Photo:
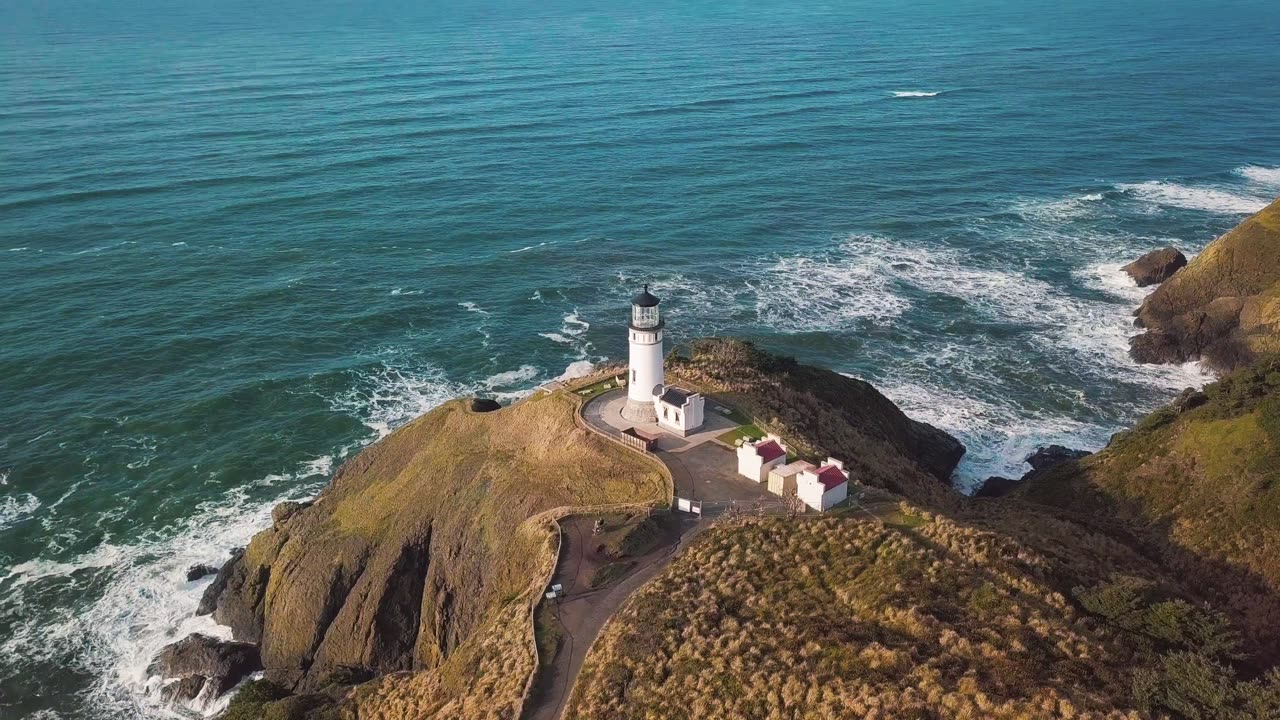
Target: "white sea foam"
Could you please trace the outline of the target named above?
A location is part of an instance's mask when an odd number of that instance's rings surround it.
[[[176,247],[185,246],[188,244],[184,241],[179,241],[181,242],[177,242],[171,243],[171,247]]]
[[[1040,222],[1061,223],[1088,217],[1099,211],[1099,205],[1105,196],[1100,193],[1089,193],[1083,195],[1048,201],[1041,199],[1025,199],[1015,204],[1014,210],[1031,222]]]
[[[491,314],[477,305],[476,303],[467,301],[469,302],[462,302],[458,303],[458,306],[463,308],[469,312],[485,315]]]
[[[1265,207],[1269,201],[1267,197],[1223,187],[1185,185],[1164,181],[1149,181],[1135,184],[1120,184],[1115,187],[1135,198],[1155,205],[1223,214],[1251,214]]]
[[[8,249],[8,252],[19,252],[28,250],[30,247],[16,247]]]
[[[566,367],[565,371],[554,379],[558,381],[566,381],[586,376],[590,374],[594,368],[594,364],[588,360],[579,360],[571,363]]]
[[[760,322],[778,332],[815,332],[847,330],[864,322],[888,323],[908,309],[911,303],[894,291],[891,266],[901,255],[901,249],[880,238],[859,235],[834,251],[810,256],[792,256],[779,258],[761,272],[753,272],[759,279],[746,281],[756,296],[756,312]]]
[[[891,95],[894,98],[926,98],[938,96],[942,91],[892,91]]]
[[[556,241],[545,241],[532,245],[526,246],[518,249],[507,251],[513,254],[526,252],[550,245],[554,245]]]
[[[538,333],[538,335],[559,344],[565,345],[576,351],[580,359],[587,359],[595,346],[584,338],[591,324],[580,316],[577,308],[563,316],[561,326],[558,331]]]
[[[509,388],[526,383],[538,377],[540,371],[532,365],[523,365],[517,369],[495,374],[484,380],[482,384],[486,388],[492,390],[496,388]]]
[[[187,520],[167,530],[147,532],[127,543],[107,543],[67,561],[37,559],[14,566],[0,580],[6,604],[17,608],[36,603],[49,582],[65,589],[88,588],[91,581],[106,576],[105,590],[84,609],[62,608],[55,620],[20,611],[13,635],[0,643],[0,652],[51,663],[68,663],[96,675],[87,698],[97,717],[146,716],[174,717],[216,714],[228,700],[192,702],[180,710],[164,707],[160,697],[161,681],[148,671],[161,647],[195,631],[228,639],[231,629],[216,625],[210,617],[192,616],[209,578],[188,582],[184,573],[193,564],[221,564],[232,548],[245,545],[256,532],[270,523],[270,509],[280,501],[305,499],[315,492],[332,468],[333,458],[326,456],[305,463],[288,475],[291,489],[271,499],[253,498],[241,487],[219,500],[202,503]]]
[[[1252,165],[1237,168],[1234,173],[1245,178],[1252,183],[1271,188],[1280,188],[1280,167],[1267,167]]]
[[[1042,446],[1055,443],[1083,449],[1095,450],[1103,446],[1110,434],[1109,430],[1058,415],[1038,412],[1030,413],[1008,404],[982,400],[971,395],[936,385],[899,380],[892,380],[876,386],[909,416],[944,430],[961,440],[967,450],[956,472],[955,485],[966,494],[977,490],[985,479],[993,475],[1017,478],[1030,469],[1025,462],[1026,457]]]
[[[428,366],[412,369],[403,369],[383,364],[358,376],[357,381],[350,389],[330,399],[330,403],[334,410],[361,418],[379,439],[389,434],[393,429],[450,399],[468,394],[473,388],[450,380],[438,367]]]
[[[28,493],[13,495],[6,495],[0,499],[0,530],[6,529],[20,522],[30,518],[41,506],[41,502],[35,495]],[[7,485],[7,474],[0,473],[0,485]]]

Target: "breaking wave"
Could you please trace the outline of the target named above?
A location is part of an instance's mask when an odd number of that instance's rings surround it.
[[[746,285],[754,291],[758,322],[776,331],[792,333],[848,330],[866,321],[888,323],[911,308],[910,301],[896,293],[892,279],[892,264],[917,252],[907,248],[899,248],[879,238],[859,236],[833,251],[816,256],[793,256],[780,258],[767,268],[760,279],[747,281]]]
[[[1280,167],[1267,167],[1252,165],[1238,168],[1232,172],[1238,175],[1253,183],[1267,187],[1280,189]]]
[[[176,709],[162,703],[159,680],[148,669],[162,647],[194,631],[229,638],[230,629],[219,626],[209,617],[193,617],[201,595],[212,578],[187,582],[186,570],[194,564],[221,564],[233,548],[244,546],[253,534],[270,523],[270,509],[282,501],[307,499],[323,485],[335,459],[325,455],[275,479],[288,478],[292,489],[266,501],[241,487],[219,500],[201,503],[190,517],[172,528],[148,532],[132,543],[104,543],[88,552],[65,561],[38,559],[12,566],[0,580],[5,605],[19,610],[12,635],[0,642],[0,652],[48,664],[66,664],[95,676],[86,698],[95,718],[116,718],[129,715],[178,717],[215,714],[225,706],[226,698],[212,703],[193,702]],[[101,585],[103,593],[84,608],[59,607],[53,620],[38,613],[23,613],[23,607],[40,605],[40,596],[50,592],[73,594]],[[272,475],[255,485],[273,484]]]
[[[1118,184],[1116,188],[1139,200],[1160,206],[1224,214],[1251,214],[1265,207],[1269,201],[1267,197],[1223,187],[1186,185],[1163,181],[1149,181],[1135,184]]]
[[[894,98],[925,98],[934,97],[940,95],[943,91],[892,91],[890,95]]]

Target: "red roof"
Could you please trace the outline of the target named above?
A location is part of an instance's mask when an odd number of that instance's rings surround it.
[[[829,490],[847,482],[847,478],[843,472],[837,467],[833,465],[829,465],[823,467],[817,471],[817,477],[819,481],[825,489]]]
[[[772,440],[755,445],[756,452],[762,458],[765,463],[786,455],[786,451],[775,441]]]

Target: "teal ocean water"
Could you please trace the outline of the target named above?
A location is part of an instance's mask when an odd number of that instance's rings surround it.
[[[675,341],[721,332],[871,380],[914,416],[950,430],[970,447],[957,482],[1021,473],[1024,454],[1049,441],[1096,449],[1115,431],[1201,377],[1197,369],[1136,367],[1126,357],[1130,312],[1144,294],[1118,273],[1119,264],[1168,243],[1193,252],[1280,193],[1280,6],[1273,2],[978,2],[487,2],[447,10],[431,3],[11,0],[0,7],[0,718],[164,717],[146,666],[157,649],[190,630],[218,630],[190,616],[204,583],[184,581],[190,563],[218,561],[268,523],[271,504],[314,494],[344,457],[447,398],[481,391],[514,400],[540,383],[625,355],[626,298],[645,280],[663,297]]]

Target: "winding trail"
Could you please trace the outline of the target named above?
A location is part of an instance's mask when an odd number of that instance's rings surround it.
[[[702,517],[677,513],[678,525],[653,549],[641,557],[628,559],[636,564],[620,579],[598,589],[590,587],[595,571],[612,560],[601,556],[592,543],[594,519],[601,513],[585,511],[558,519],[561,536],[560,550],[550,584],[562,584],[564,595],[554,602],[554,616],[561,630],[561,640],[551,660],[542,659],[520,717],[524,720],[560,720],[571,697],[575,681],[589,651],[603,627],[633,593],[661,573],[696,536],[710,527],[712,510]],[[622,391],[614,390],[580,403],[577,413],[583,427],[664,465],[671,479],[673,495],[711,502],[710,508],[731,503],[777,504],[777,500],[758,484],[737,476],[734,455],[714,438],[723,428],[686,439],[666,438],[675,446],[648,453],[621,442],[619,428],[603,417],[604,408],[617,400]],[[878,515],[863,507],[862,511],[879,523]]]

